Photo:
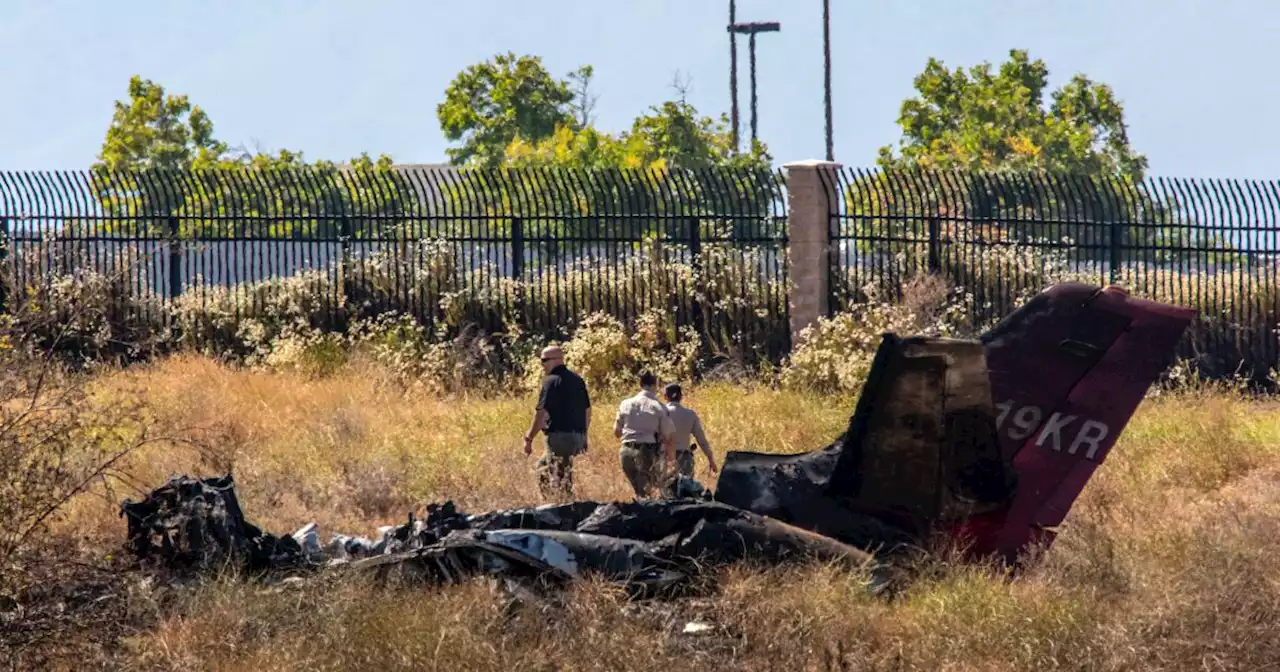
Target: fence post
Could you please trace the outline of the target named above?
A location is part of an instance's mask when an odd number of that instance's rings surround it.
[[[6,270],[6,266],[9,255],[9,228],[8,219],[4,217],[0,217],[0,314],[5,314],[7,307],[7,290],[9,279],[9,275]]]
[[[837,172],[842,164],[814,159],[786,164],[788,203],[789,274],[788,301],[791,337],[793,347],[799,344],[801,331],[829,313],[830,305],[829,284],[832,264],[831,245],[834,207],[838,202]]]
[[[513,279],[519,280],[523,278],[524,267],[525,245],[522,217],[513,217],[511,220],[511,270]]]
[[[1116,284],[1119,280],[1119,273],[1121,266],[1121,246],[1122,238],[1121,234],[1122,228],[1117,222],[1113,221],[1109,225],[1110,230],[1109,251],[1109,284]]]
[[[521,320],[521,326],[525,328],[530,326],[526,318],[525,303],[524,271],[525,243],[522,217],[513,217],[510,224],[511,242],[511,272],[512,278],[516,283],[516,308]]]
[[[929,217],[928,222],[928,269],[931,274],[937,274],[941,269],[940,255],[941,257],[940,223],[938,217]]]
[[[183,290],[182,267],[182,254],[180,238],[180,219],[172,214],[168,219],[168,293],[171,301],[181,296]]]

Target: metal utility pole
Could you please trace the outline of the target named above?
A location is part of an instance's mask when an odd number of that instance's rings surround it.
[[[749,34],[750,89],[751,125],[751,138],[754,144],[757,138],[757,91],[756,48],[756,35],[754,32]]]
[[[729,0],[729,22],[728,31],[730,35],[731,54],[730,67],[731,116],[732,122],[732,140],[735,153],[739,148],[739,111],[738,106],[736,33],[731,29],[736,20],[736,0]]]
[[[753,141],[757,139],[756,59],[755,54],[756,34],[763,32],[780,32],[780,22],[752,22],[750,23],[734,23],[729,26],[730,33],[743,33],[749,35],[749,57],[751,96],[751,137]]]
[[[830,0],[823,0],[823,39],[824,61],[824,95],[825,117],[825,145],[827,161],[834,161],[833,142],[831,83],[830,21]]]

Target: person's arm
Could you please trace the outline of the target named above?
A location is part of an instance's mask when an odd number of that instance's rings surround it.
[[[529,429],[525,435],[525,455],[534,452],[534,437],[543,427],[547,422],[548,413],[546,408],[539,408],[539,410],[534,412],[534,421],[530,422]]]
[[[705,435],[700,419],[695,414],[693,426],[693,434],[701,450],[707,458],[709,468],[712,473],[716,473],[718,470],[714,456],[711,451],[709,443]]]
[[[676,448],[674,443],[675,433],[675,428],[674,423],[669,413],[664,413],[661,418],[659,430],[662,436],[661,442],[665,446],[665,450],[668,467],[674,470],[676,463]]]
[[[523,449],[525,454],[528,455],[532,453],[532,444],[533,438],[545,425],[549,417],[549,414],[546,409],[547,400],[551,392],[552,384],[552,380],[547,378],[544,382],[540,392],[535,412],[529,428],[524,437]]]
[[[619,407],[615,415],[614,426],[614,437],[619,439],[622,437],[623,423],[624,409],[626,402],[624,401]]]

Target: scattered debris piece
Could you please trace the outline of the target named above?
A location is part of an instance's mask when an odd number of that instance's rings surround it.
[[[699,622],[689,622],[685,624],[681,634],[692,635],[703,635],[712,634],[715,628],[710,624]]]
[[[559,584],[592,572],[623,584],[637,594],[655,594],[684,587],[705,569],[752,558],[775,563],[810,557],[875,571],[873,557],[865,551],[786,523],[717,502],[694,499],[602,503],[586,502],[466,515],[449,502],[429,508],[427,519],[386,528],[376,545],[337,534],[322,548],[316,526],[310,523],[289,537],[276,537],[244,521],[236,503],[232,476],[199,480],[177,475],[141,503],[125,503],[124,513],[129,519],[130,545],[141,562],[159,564],[170,570],[202,571],[233,562],[248,570],[310,570],[325,565],[348,565],[351,569],[435,584],[451,583],[482,574]]]
[[[251,571],[295,566],[305,560],[304,548],[292,537],[280,537],[264,532],[245,520],[235,494],[233,479],[229,476],[205,479],[173,478],[138,503],[125,501],[120,514],[126,518],[129,549],[138,560],[144,564],[157,559],[170,569],[209,569],[221,566],[242,566]]]

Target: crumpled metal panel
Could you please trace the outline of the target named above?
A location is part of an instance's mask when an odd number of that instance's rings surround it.
[[[955,520],[974,513],[993,510],[1007,501],[1011,491],[1012,469],[1002,460],[992,420],[993,412],[984,351],[980,342],[942,338],[901,338],[885,335],[856,411],[826,494],[843,499],[849,507],[920,534],[942,521]]]
[[[241,563],[252,572],[298,564],[306,561],[304,550],[292,536],[278,536],[267,533],[246,521],[236,496],[234,478],[229,474],[222,477],[199,479],[175,476],[140,501],[124,500],[119,514],[127,520],[127,543],[132,553],[143,564],[155,563],[172,568],[189,568],[201,570],[233,562]]]
[[[955,522],[971,514],[995,510],[1006,503],[1012,492],[1013,469],[1002,457],[995,435],[992,398],[986,373],[985,353],[981,342],[938,338],[902,338],[886,333],[873,360],[868,378],[846,431],[834,443],[818,451],[786,456],[735,450],[726,457],[716,489],[716,499],[861,546],[893,546],[916,541],[941,522]]]
[[[574,555],[565,545],[543,533],[517,529],[485,531],[484,538],[487,542],[515,550],[539,560],[571,576],[578,576],[579,569]]]

